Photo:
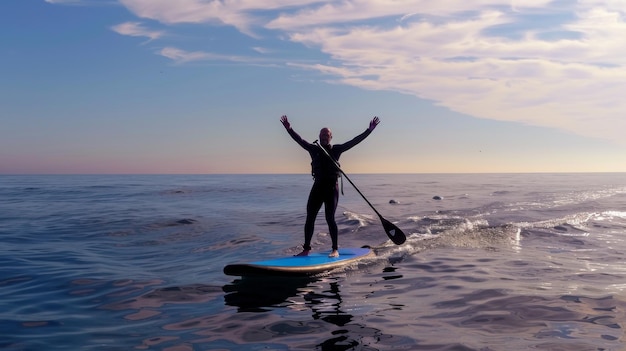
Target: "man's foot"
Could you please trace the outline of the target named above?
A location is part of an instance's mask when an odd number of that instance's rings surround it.
[[[293,256],[308,256],[310,251],[311,250],[303,250],[302,252],[296,255]]]
[[[333,250],[329,255],[328,257],[334,258],[335,257],[339,257],[339,253],[338,250]]]

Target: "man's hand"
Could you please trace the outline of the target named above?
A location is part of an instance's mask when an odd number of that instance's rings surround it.
[[[375,116],[370,122],[368,130],[371,131],[373,131],[380,122],[379,118]],[[284,115],[285,119],[287,118]]]
[[[280,120],[284,127],[288,130],[291,128],[290,124],[286,115],[283,115]]]

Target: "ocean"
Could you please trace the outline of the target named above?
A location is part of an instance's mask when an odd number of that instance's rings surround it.
[[[293,255],[301,250],[306,201],[311,184],[311,175],[0,175],[0,350],[8,350],[428,350],[489,351],[502,350],[625,350],[626,342],[626,173],[561,174],[362,174],[348,175],[375,208],[409,237],[406,243],[399,246],[389,242],[378,217],[347,181],[337,214],[340,247],[372,246],[377,256],[328,275],[302,279],[290,278],[244,279],[223,274],[225,264]],[[312,244],[314,250],[330,250],[330,241],[321,210]]]

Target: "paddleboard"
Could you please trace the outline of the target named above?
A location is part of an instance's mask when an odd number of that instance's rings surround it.
[[[224,271],[225,275],[240,276],[307,276],[316,275],[354,263],[359,260],[369,257],[373,257],[375,253],[369,248],[339,248],[339,257],[328,257],[330,251],[315,253],[311,252],[308,256],[292,256],[254,262],[230,264],[224,267]]]

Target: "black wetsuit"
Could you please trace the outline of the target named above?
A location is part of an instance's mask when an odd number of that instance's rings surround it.
[[[311,189],[307,203],[307,215],[304,229],[305,233],[305,241],[303,246],[304,250],[310,250],[316,217],[323,203],[325,206],[325,216],[329,229],[329,233],[331,237],[333,250],[338,250],[338,228],[335,219],[335,214],[338,202],[339,194],[337,180],[341,172],[335,166],[333,162],[321,151],[317,145],[308,142],[303,139],[292,129],[288,129],[289,135],[302,147],[309,152],[312,160],[311,164],[314,183]],[[347,142],[342,144],[328,145],[324,147],[337,163],[342,153],[350,149],[362,141],[372,132],[369,129]]]

